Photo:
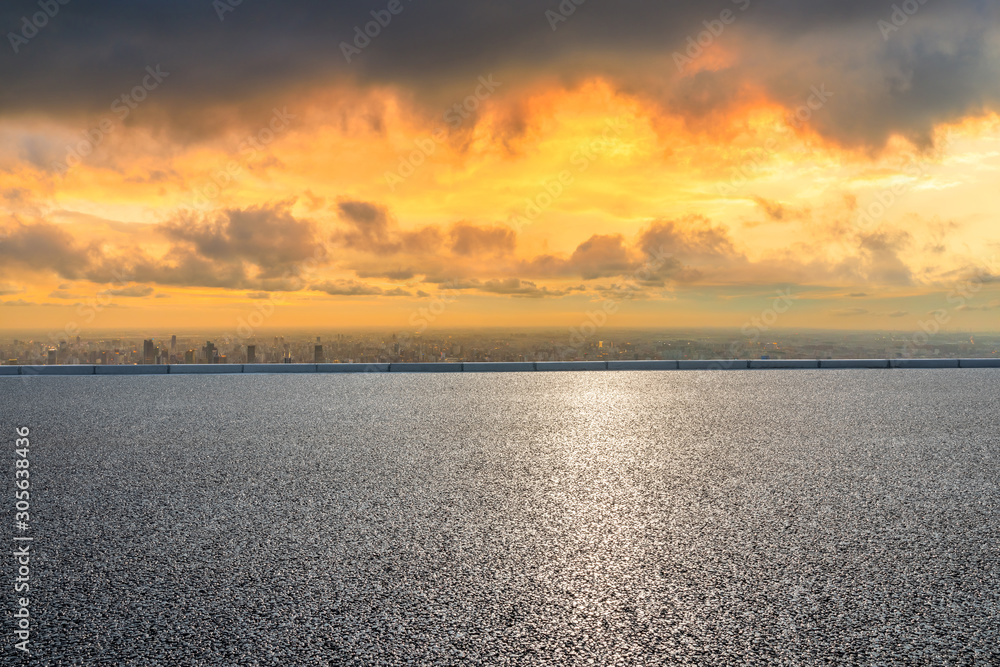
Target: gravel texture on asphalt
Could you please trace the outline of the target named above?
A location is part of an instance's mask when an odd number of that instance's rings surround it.
[[[654,372],[521,374],[91,377],[0,378],[1,425],[9,446],[3,490],[12,519],[14,426],[31,427],[33,665],[63,665],[736,664],[1000,664],[1000,371],[988,370],[808,371],[756,373]],[[11,586],[6,582],[5,661],[14,659]]]

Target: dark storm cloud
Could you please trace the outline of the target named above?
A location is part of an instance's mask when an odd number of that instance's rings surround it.
[[[144,297],[152,295],[154,291],[152,287],[141,285],[136,285],[127,287],[115,289],[110,289],[99,292],[99,294],[104,295],[131,297]]]
[[[341,219],[348,225],[348,229],[334,234],[333,240],[349,248],[379,255],[390,255],[402,252],[417,253],[434,252],[440,245],[442,240],[440,231],[432,226],[414,231],[402,231],[397,229],[395,221],[391,220],[386,207],[367,202],[348,200],[341,200],[336,206]]]
[[[680,221],[671,220],[667,221],[659,220],[652,223],[640,236],[639,246],[647,256],[666,255],[687,259],[716,259],[742,257],[735,249],[726,229],[719,226],[713,226],[709,220],[699,216],[693,216]]]
[[[482,292],[523,298],[539,298],[563,296],[566,292],[559,290],[551,290],[545,286],[539,286],[531,281],[513,278],[498,280],[490,280],[481,284],[478,289]]]
[[[510,228],[500,225],[489,227],[481,227],[465,223],[461,223],[454,226],[451,230],[452,252],[458,255],[471,256],[505,255],[513,252],[516,244],[516,233]]]
[[[400,230],[386,207],[369,202],[342,200],[336,205],[339,216],[348,228],[333,234],[333,240],[346,247],[382,256],[398,254],[423,255],[438,255],[445,244],[445,235],[438,227],[429,226],[414,230]],[[463,222],[453,225],[447,234],[452,253],[464,257],[502,256],[510,254],[516,246],[516,233],[511,229],[502,225],[480,226]],[[416,272],[412,270],[385,271],[381,269],[360,268],[360,277],[384,277],[396,280],[403,280],[413,277]]]
[[[753,197],[753,201],[759,205],[764,211],[769,219],[773,221],[784,221],[786,216],[786,208],[781,203],[765,199],[761,197]]]
[[[900,256],[912,240],[910,234],[902,231],[879,231],[874,233],[858,235],[858,254],[841,261],[837,271],[846,278],[880,284],[910,285],[913,281],[912,270]]]
[[[543,12],[556,4],[526,0],[498,3],[439,0],[432,2],[402,1],[403,10],[348,64],[340,44],[355,40],[355,28],[373,20],[371,12],[384,10],[388,2],[298,0],[281,3],[244,2],[220,18],[212,3],[205,0],[113,0],[99,3],[70,2],[15,54],[9,43],[0,71],[5,83],[1,106],[6,109],[42,106],[53,109],[71,100],[102,108],[108,95],[133,86],[132,78],[146,66],[159,64],[171,72],[173,91],[163,89],[164,96],[223,100],[306,80],[342,75],[378,82],[445,80],[512,63],[537,66],[583,46],[622,48],[629,44],[661,45],[664,38],[679,37],[715,12],[689,1],[680,7],[652,9],[642,2],[592,3],[581,9],[560,32],[553,32]],[[0,27],[19,34],[23,17],[39,11],[35,0],[6,3],[0,13]]]
[[[578,270],[582,278],[587,279],[610,275],[619,275],[629,270],[633,263],[625,246],[623,237],[619,235],[595,235],[577,247],[570,259],[570,264]]]
[[[275,278],[286,274],[297,264],[315,256],[322,248],[316,228],[311,221],[296,218],[290,214],[287,203],[270,206],[262,206],[228,210],[214,219],[203,221],[178,220],[160,226],[160,230],[170,239],[191,247],[200,257],[221,262],[247,261],[264,269],[261,278]]]
[[[320,291],[332,296],[377,296],[400,297],[411,297],[411,293],[399,287],[387,290],[361,282],[352,280],[334,280],[315,284],[309,288],[315,291]]]
[[[395,281],[404,281],[409,280],[415,277],[417,273],[414,269],[404,268],[377,268],[367,269],[359,268],[355,271],[359,278],[382,278]]]
[[[476,278],[467,279],[428,277],[424,282],[430,284],[437,284],[443,289],[449,291],[476,291],[481,293],[508,296],[516,298],[536,298],[559,297],[568,294],[571,290],[550,289],[546,286],[541,286],[532,281],[514,277],[498,279],[492,279],[484,281]]]
[[[55,272],[62,277],[74,279],[80,277],[90,262],[90,257],[97,251],[93,248],[85,247],[75,241],[71,235],[59,226],[44,221],[33,224],[16,223],[0,231],[0,271],[9,275],[15,270],[43,271],[47,270]]]
[[[622,235],[593,235],[578,246],[569,258],[550,255],[540,255],[522,264],[521,271],[526,275],[549,276],[572,276],[589,280],[601,277],[621,275],[631,270],[635,265]]]
[[[216,215],[201,218],[184,216],[138,233],[142,239],[154,231],[171,243],[162,257],[151,257],[140,248],[127,253],[120,248],[115,252],[90,253],[89,263],[81,273],[88,280],[100,283],[120,282],[124,278],[131,281],[161,285],[212,287],[264,291],[296,291],[304,288],[303,272],[322,266],[329,259],[316,227],[310,220],[296,218],[290,214],[288,201],[275,204],[226,210]],[[128,296],[146,296],[148,287],[127,288],[120,294]]]
[[[353,41],[355,28],[373,20],[370,11],[383,11],[389,2],[244,2],[219,16],[218,4],[204,0],[69,2],[14,53],[10,41],[22,31],[23,18],[39,11],[36,1],[18,0],[0,8],[0,29],[8,35],[0,66],[0,113],[106,111],[111,101],[140,83],[146,67],[159,65],[171,75],[153,94],[140,123],[153,118],[194,131],[217,118],[201,111],[216,104],[236,105],[242,110],[269,109],[277,98],[322,82],[350,80],[363,84],[396,84],[414,89],[416,99],[437,104],[466,90],[479,75],[501,71],[527,78],[555,74],[568,84],[594,73],[612,77],[623,89],[655,99],[667,109],[697,123],[735,105],[747,89],[763,90],[792,110],[807,104],[813,86],[827,85],[833,93],[807,120],[817,131],[845,143],[878,145],[893,131],[924,141],[932,124],[998,105],[1000,73],[991,49],[998,31],[1000,8],[990,0],[959,0],[921,4],[913,16],[898,15],[894,26],[892,3],[855,0],[734,0],[730,2],[586,2],[564,21],[552,22],[545,11],[558,11],[558,1],[519,0],[503,3],[461,0],[408,2],[348,64],[340,44]],[[724,10],[732,11],[733,21],[710,43],[739,54],[727,67],[682,78],[669,58],[720,17]]]
[[[94,282],[110,283],[114,281],[116,276],[122,274],[136,281],[161,285],[211,287],[237,289],[255,288],[264,289],[249,277],[246,265],[240,261],[222,261],[204,258],[191,249],[174,247],[162,258],[153,259],[144,256],[132,257],[106,258],[87,272],[87,278]]]
[[[335,281],[327,281],[310,286],[313,291],[321,291],[333,296],[359,296],[382,295],[384,292],[381,288],[356,281],[350,280],[339,280]]]

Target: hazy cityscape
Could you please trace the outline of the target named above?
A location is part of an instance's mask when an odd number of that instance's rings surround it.
[[[213,331],[163,335],[139,332],[117,332],[55,340],[46,335],[8,335],[0,339],[0,357],[6,365],[74,365],[312,363],[487,362],[562,360],[787,359],[1000,357],[1000,334],[940,333],[933,336],[903,332],[779,331],[747,336],[742,331],[719,329],[661,330],[608,330],[591,337],[556,329],[523,330],[482,330],[411,333],[384,331],[342,333],[306,331],[274,332],[244,339]]]

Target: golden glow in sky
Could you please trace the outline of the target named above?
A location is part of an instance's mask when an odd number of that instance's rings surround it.
[[[804,59],[801,74],[765,44],[767,31],[751,21],[749,7],[690,63],[677,64],[685,39],[625,54],[576,43],[534,64],[498,55],[495,67],[408,78],[376,75],[382,66],[376,39],[345,72],[295,77],[281,84],[269,79],[222,100],[191,86],[193,74],[180,66],[141,66],[101,104],[69,95],[76,104],[13,108],[0,115],[0,322],[4,328],[59,327],[69,319],[83,327],[230,326],[266,302],[270,326],[411,327],[415,314],[435,302],[447,302],[434,326],[528,326],[576,324],[583,313],[613,302],[616,326],[740,326],[781,293],[795,297],[780,326],[905,330],[942,308],[959,329],[995,329],[1000,306],[1000,235],[995,218],[1000,149],[1000,119],[988,104],[922,113],[919,96],[892,112],[875,104],[885,85],[907,92],[920,84],[920,61],[875,84],[873,71],[893,72],[892,45],[872,26],[839,27],[869,51],[869,69],[824,60],[836,31],[817,28],[811,45],[790,37],[789,49]],[[929,11],[923,36],[936,24]]]

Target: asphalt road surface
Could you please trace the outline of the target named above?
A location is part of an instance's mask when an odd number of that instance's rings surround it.
[[[31,517],[30,664],[218,665],[573,664],[999,664],[1000,642],[1000,371],[960,370],[314,375],[0,378],[0,424],[7,446],[3,497],[14,520],[15,427],[30,427]],[[4,664],[16,664],[12,582],[5,581]],[[9,526],[4,550],[19,532]]]

